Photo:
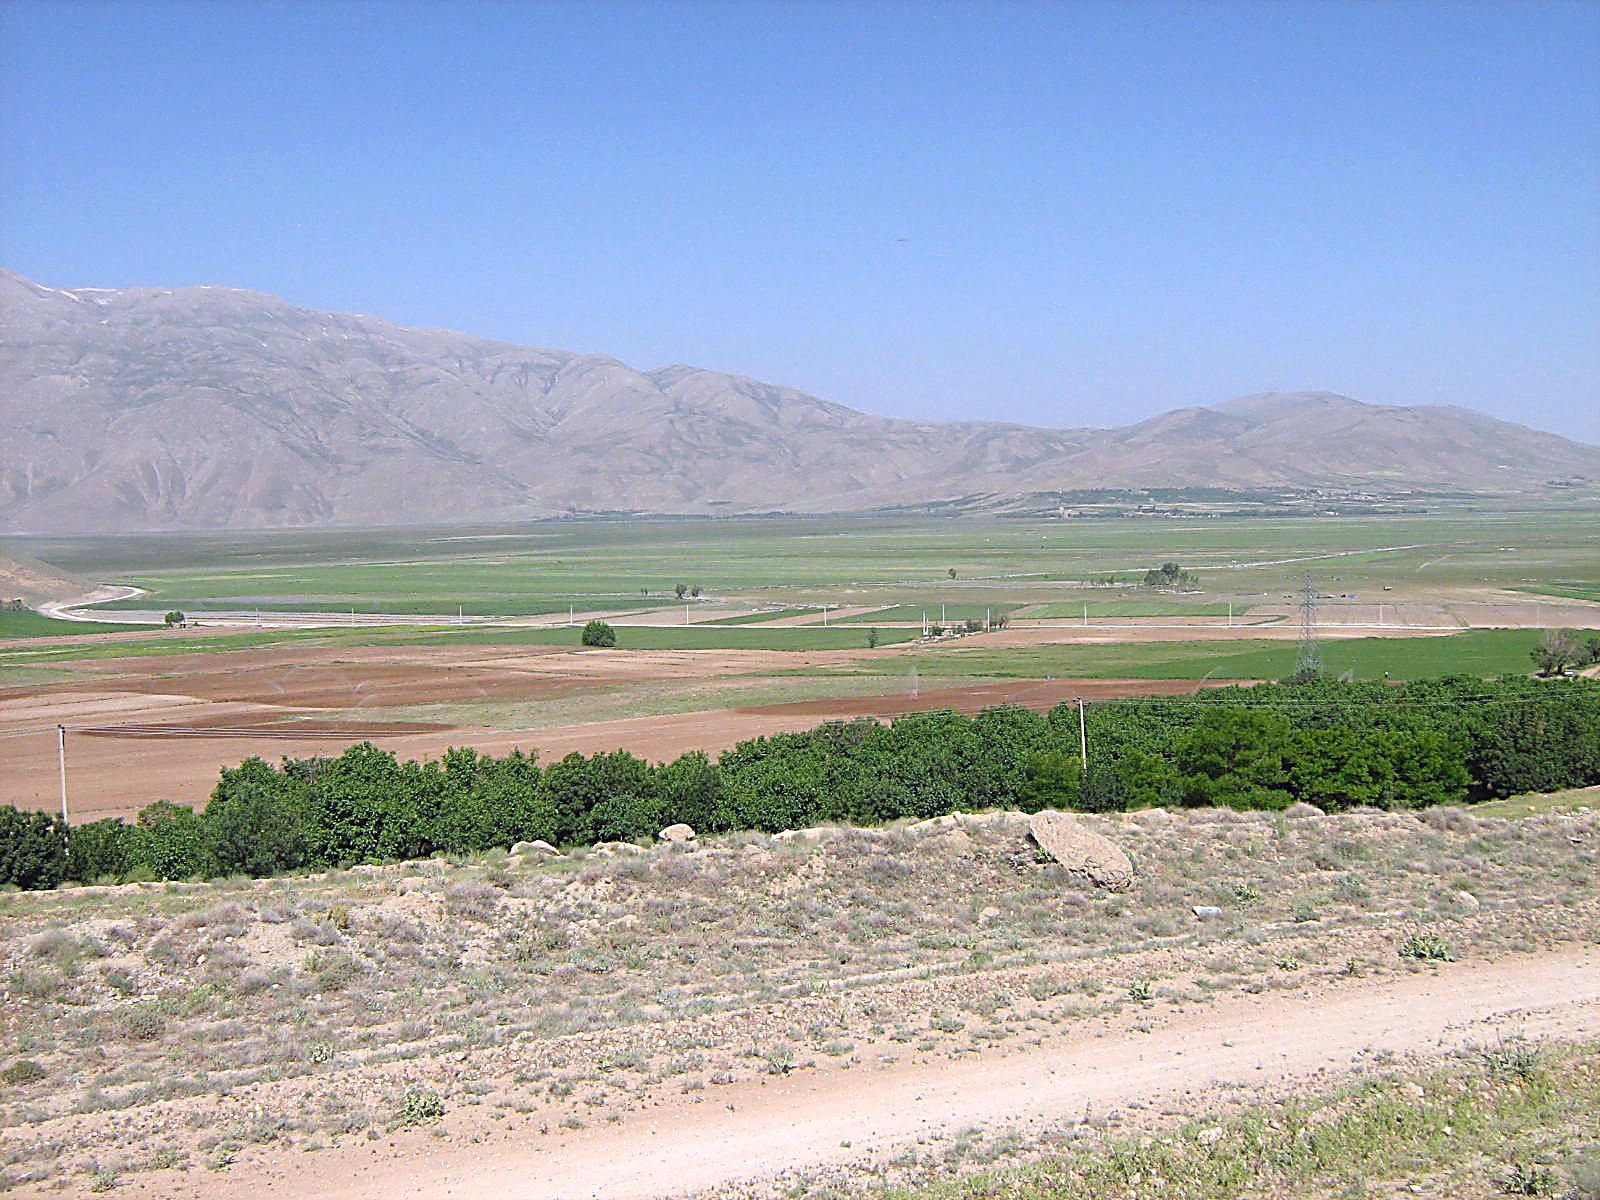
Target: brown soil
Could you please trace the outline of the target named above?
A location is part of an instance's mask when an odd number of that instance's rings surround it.
[[[68,725],[69,811],[77,822],[117,815],[128,819],[157,799],[200,805],[210,794],[220,769],[254,755],[267,759],[337,754],[354,742],[370,737],[403,758],[435,757],[450,746],[468,746],[499,755],[518,749],[545,757],[624,749],[658,762],[695,750],[717,754],[748,738],[810,728],[825,721],[949,708],[971,713],[996,704],[1015,703],[1042,711],[1078,696],[1094,699],[1125,695],[1187,694],[1201,685],[1185,681],[1115,680],[1017,681],[924,691],[915,698],[903,693],[580,723],[532,730],[492,731],[421,722],[356,722],[318,717],[317,712],[450,700],[522,700],[574,694],[627,682],[700,678],[842,659],[839,653],[726,652],[515,653],[502,658],[478,648],[429,648],[342,656],[338,662],[283,661],[283,652],[263,651],[228,656],[227,664],[205,655],[161,660],[158,668],[141,660],[123,660],[124,675],[0,691],[0,741],[9,768],[0,782],[0,803],[53,812],[60,804],[56,724]]]

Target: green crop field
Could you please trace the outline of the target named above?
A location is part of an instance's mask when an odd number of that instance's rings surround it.
[[[1557,581],[1549,583],[1534,585],[1518,585],[1510,590],[1545,597],[1580,600],[1600,603],[1600,583],[1592,582]]]
[[[1287,641],[1247,640],[1222,643],[1200,641],[1135,644],[1047,645],[1032,647],[930,646],[916,654],[918,669],[941,676],[1196,679],[1280,679],[1295,671],[1298,645]],[[1533,630],[1481,630],[1449,635],[1411,638],[1365,638],[1323,642],[1322,652],[1326,673],[1363,680],[1406,680],[1460,673],[1479,675],[1526,674],[1534,668],[1529,655],[1541,636]]]
[[[1165,601],[1158,597],[1146,599],[1102,601],[1098,600],[1034,605],[1017,611],[1014,616],[1024,619],[1081,619],[1087,610],[1088,619],[1103,618],[1228,616],[1230,609],[1229,603],[1173,600]],[[1235,616],[1242,616],[1246,607],[1242,604],[1234,607]]]
[[[149,657],[250,650],[283,645],[342,647],[362,646],[535,645],[579,647],[581,630],[577,628],[372,627],[250,631],[196,636],[177,633],[111,641],[86,640],[78,644],[0,648],[0,669],[42,666],[69,661]],[[796,651],[867,648],[866,630],[857,628],[717,626],[707,624],[686,626],[617,626],[619,650],[706,649],[735,649]],[[915,639],[917,630],[881,630],[879,644],[888,645]]]
[[[33,611],[25,609],[19,612],[7,611],[0,612],[0,639],[63,636],[112,632],[125,632],[142,627],[108,623],[67,621],[50,618]]]
[[[915,622],[919,624],[925,619],[931,624],[949,624],[972,620],[982,622],[987,617],[997,617],[1008,614],[1013,606],[1007,605],[984,605],[935,597],[924,603],[893,605],[877,611],[838,618],[836,623],[867,625],[898,622]]]
[[[999,605],[1056,604],[1070,617],[1087,584],[1116,579],[1119,588],[1090,599],[1097,604],[1133,603],[1166,610],[1136,586],[1144,571],[1171,558],[1199,575],[1204,594],[1192,598],[1206,612],[1234,601],[1278,599],[1296,590],[1309,570],[1323,590],[1340,595],[1471,587],[1546,589],[1542,581],[1600,579],[1600,512],[1580,506],[1569,509],[1463,512],[1378,517],[1134,518],[1057,520],[814,518],[545,523],[498,530],[422,530],[10,539],[16,551],[84,577],[145,587],[152,595],[124,603],[131,608],[355,609],[420,614],[519,615],[558,612],[564,608],[621,609],[670,604],[675,584],[699,585],[710,598],[738,597],[782,606],[879,603],[917,609],[944,602],[955,620]]]
[[[616,626],[618,650],[709,649],[739,649],[791,651],[866,648],[866,630],[815,626],[764,628],[760,626],[722,626],[707,624],[683,626]],[[457,630],[405,638],[405,645],[469,644],[579,646],[581,630],[574,628],[544,629],[493,628],[470,630]],[[880,631],[880,643],[886,645],[915,639],[919,631],[906,629]]]
[[[781,619],[811,616],[821,619],[822,613],[820,609],[804,608],[786,608],[711,620],[699,623],[710,626],[733,626],[765,623]]]

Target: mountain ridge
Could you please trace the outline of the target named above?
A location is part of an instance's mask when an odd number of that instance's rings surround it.
[[[640,371],[610,356],[522,346],[449,330],[408,329],[374,316],[321,312],[243,288],[53,289],[0,270],[0,529],[17,532],[447,523],[627,511],[667,514],[856,511],[984,493],[1013,494],[1104,487],[1360,488],[1401,484],[1498,493],[1534,490],[1553,480],[1600,481],[1600,449],[1453,406],[1373,405],[1329,392],[1261,393],[1210,406],[1181,408],[1116,429],[1042,428],[1007,422],[938,422],[876,416],[784,386],[677,363]]]

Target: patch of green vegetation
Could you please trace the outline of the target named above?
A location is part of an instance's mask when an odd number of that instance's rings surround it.
[[[1252,639],[1222,643],[1200,641],[1126,644],[1043,645],[1032,647],[931,646],[918,652],[928,671],[955,676],[1198,679],[1279,679],[1294,673],[1298,649],[1293,642]],[[1365,680],[1411,680],[1459,673],[1486,676],[1530,673],[1530,653],[1541,635],[1535,630],[1476,630],[1456,634],[1411,638],[1358,638],[1323,642],[1322,651],[1326,674]]]
[[[1524,817],[1574,813],[1583,808],[1600,809],[1600,785],[1547,793],[1530,793],[1475,805],[1472,810],[1475,815],[1515,819]]]
[[[25,609],[21,611],[0,611],[0,639],[64,636],[130,631],[145,628],[139,625],[69,621],[47,617],[32,610]]]
[[[1201,577],[1210,596],[1283,602],[1297,591],[1306,570],[1329,595],[1371,603],[1388,586],[1400,593],[1467,586],[1542,589],[1539,580],[1553,580],[1554,594],[1591,595],[1600,573],[1592,500],[1521,510],[1462,501],[1427,512],[1353,516],[1274,516],[1113,517],[1065,521],[1042,516],[766,518],[551,522],[483,528],[134,535],[111,538],[14,538],[14,551],[86,577],[138,584],[152,594],[126,603],[134,608],[302,610],[491,615],[539,615],[576,608],[613,612],[670,605],[676,584],[786,609],[821,603],[895,606],[895,611],[851,620],[916,622],[944,602],[947,621],[983,618],[983,610],[1039,604],[1068,618],[1081,614],[1081,597],[1053,584],[1116,581],[1131,589],[1156,563],[1178,561]],[[1163,615],[1168,607],[1220,616],[1214,599],[1189,608],[1181,598],[1124,594],[1103,598],[1099,615]]]
[[[1517,1194],[1563,1195],[1600,1172],[1593,1143],[1593,1113],[1600,1109],[1600,1042],[1542,1051],[1528,1073],[1505,1075],[1469,1059],[1442,1071],[1400,1073],[1292,1101],[1257,1105],[1216,1120],[1193,1121],[1170,1136],[1115,1136],[1074,1146],[1070,1153],[1031,1167],[878,1194],[882,1200],[1055,1200],[1087,1195],[1110,1200],[1154,1195],[1177,1200],[1213,1200],[1262,1195],[1371,1195],[1379,1180],[1439,1178],[1441,1186],[1424,1188],[1429,1194],[1480,1195],[1516,1190]],[[1510,1189],[1512,1182],[1541,1180],[1538,1190]]]
[[[820,609],[812,608],[792,608],[787,608],[715,619],[698,623],[713,626],[732,626],[764,623],[781,619],[795,618],[805,616],[814,616],[820,621],[822,614]]]
[[[706,623],[683,626],[616,626],[617,650],[738,649],[795,651],[866,648],[866,630],[851,628],[809,626],[766,628],[759,626],[718,626]],[[568,628],[550,629],[499,628],[450,631],[406,638],[406,644],[419,645],[469,644],[579,646],[580,630]],[[918,636],[917,629],[880,630],[880,645],[909,641]]]
[[[1020,619],[1082,619],[1086,605],[1089,619],[1103,618],[1206,616],[1228,616],[1231,607],[1225,602],[1186,602],[1175,600],[1167,603],[1146,599],[1050,603],[1031,606],[1018,610],[1014,615]],[[1243,618],[1246,606],[1241,603],[1232,610],[1236,617]]]
[[[1559,581],[1536,585],[1522,585],[1514,587],[1509,590],[1535,595],[1595,602],[1600,602],[1600,583],[1585,582]]]
[[[870,624],[905,622],[916,622],[919,626],[925,618],[930,624],[952,624],[969,620],[983,621],[986,615],[992,619],[1009,614],[1014,605],[986,605],[934,599],[925,603],[899,604],[876,611],[838,618],[837,624]]]

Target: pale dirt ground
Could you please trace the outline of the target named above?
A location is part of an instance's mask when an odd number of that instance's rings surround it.
[[[751,1174],[852,1171],[921,1138],[934,1145],[967,1127],[1100,1120],[1137,1129],[1177,1112],[1201,1116],[1317,1076],[1325,1081],[1401,1054],[1527,1037],[1600,1035],[1600,815],[1481,820],[1462,810],[1326,817],[1206,812],[1083,818],[1129,851],[1140,870],[1131,893],[1106,895],[1039,856],[1012,815],[875,830],[824,830],[802,840],[738,834],[688,851],[659,846],[636,858],[546,862],[407,863],[320,876],[0,895],[0,1054],[42,1064],[38,1082],[0,1088],[0,1174],[26,1195],[86,1195],[103,1171],[123,1196],[649,1196],[712,1188],[728,1199],[768,1195]],[[395,1120],[404,1091],[415,1087],[444,1097],[443,1119],[407,1130]],[[1411,966],[1396,951],[1413,931],[1442,936],[1461,962]],[[1220,906],[1216,920],[1195,920],[1195,903]],[[161,1014],[145,1034],[133,1018]]]
[[[314,1172],[292,1162],[235,1171],[166,1194],[225,1198],[276,1194],[311,1200],[353,1200],[452,1197],[504,1200],[650,1200],[718,1189],[754,1194],[765,1180],[784,1172],[803,1174],[892,1153],[920,1140],[951,1138],[970,1127],[1023,1129],[1135,1106],[1172,1105],[1200,1113],[1219,1089],[1249,1087],[1261,1098],[1311,1078],[1347,1075],[1371,1056],[1428,1054],[1511,1039],[1573,1039],[1600,1036],[1600,949],[1589,947],[1529,958],[1454,965],[1383,983],[1291,998],[1253,996],[1217,1003],[1201,1013],[1162,1015],[1141,1031],[1060,1038],[1035,1047],[981,1053],[956,1063],[865,1066],[853,1072],[734,1085],[718,1093],[717,1102],[670,1102],[614,1126],[562,1134],[523,1146],[428,1145],[426,1138],[408,1137],[402,1145],[362,1144],[319,1157]]]

